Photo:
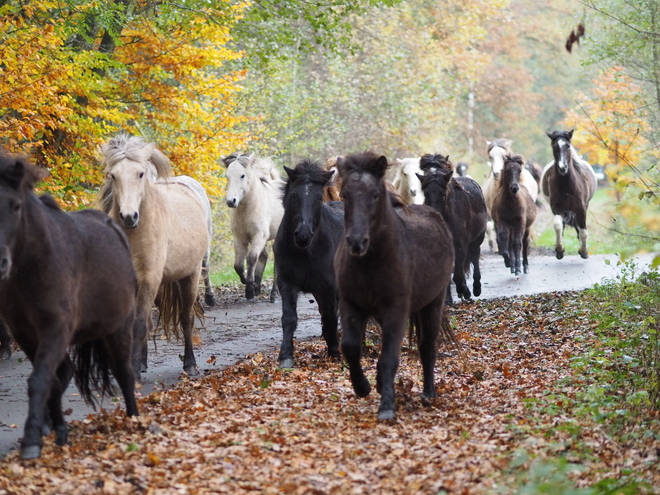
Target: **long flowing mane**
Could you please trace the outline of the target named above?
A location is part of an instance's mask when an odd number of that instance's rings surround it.
[[[125,159],[136,161],[140,161],[144,159],[144,148],[150,145],[140,137],[124,134],[120,134],[110,139],[102,148],[104,156],[105,171],[108,172],[119,162]],[[173,171],[171,162],[161,151],[153,147],[149,157],[147,158],[153,168],[150,167],[149,179],[152,183],[159,179],[166,179],[173,176]],[[110,211],[113,199],[112,192],[112,181],[106,178],[100,190],[99,202],[102,209],[106,213]]]

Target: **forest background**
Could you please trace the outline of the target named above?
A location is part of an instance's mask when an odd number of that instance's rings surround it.
[[[224,175],[220,159],[232,151],[248,151],[271,156],[281,165],[293,166],[302,158],[320,159],[370,148],[392,159],[437,151],[470,164],[470,174],[480,183],[486,172],[486,140],[504,136],[514,140],[514,150],[544,166],[552,157],[545,130],[576,128],[574,144],[591,163],[605,166],[612,188],[608,230],[626,233],[630,249],[657,249],[660,215],[658,211],[658,123],[660,115],[660,3],[654,0],[560,0],[552,3],[539,0],[283,0],[279,1],[205,0],[154,1],[0,0],[0,144],[12,152],[25,152],[51,173],[41,187],[70,209],[89,207],[104,177],[99,146],[119,132],[130,132],[153,142],[171,158],[177,173],[190,175],[203,182],[215,203],[218,250],[222,259],[231,243],[223,199]],[[587,32],[568,49],[566,42],[582,25]]]

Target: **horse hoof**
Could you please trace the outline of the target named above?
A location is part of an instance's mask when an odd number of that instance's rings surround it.
[[[473,292],[475,297],[479,297],[481,294],[481,284],[474,284],[473,287]]]
[[[189,376],[193,377],[195,376],[199,376],[200,374],[197,368],[193,365],[194,366],[184,366],[184,370],[188,375]]]
[[[556,257],[559,261],[560,260],[562,259],[564,255],[564,251],[557,251],[556,249]]]
[[[214,295],[210,294],[206,294],[205,297],[205,302],[208,306],[212,307],[216,305],[216,300]]]
[[[66,445],[68,442],[68,429],[66,425],[63,425],[63,426],[56,428],[56,437],[55,441],[56,445],[61,446]]]
[[[385,409],[387,410],[383,410],[379,411],[378,416],[378,420],[381,421],[387,421],[396,419],[396,413],[394,409]]]
[[[586,259],[590,258],[589,257],[589,253],[588,252],[584,252],[580,251],[578,252],[581,257],[581,258]]]
[[[245,293],[245,295],[246,299],[250,300],[254,299],[255,295],[255,292],[253,288],[246,288]]]
[[[352,385],[357,396],[362,398],[368,396],[371,391],[371,386],[365,376],[360,383]]]
[[[520,269],[516,269],[515,272],[512,270],[512,273],[515,273],[516,276],[522,275],[520,274],[522,273]]]
[[[529,269],[528,266],[524,266],[523,270],[525,274],[528,274],[529,273]]]
[[[21,452],[21,458],[26,460],[29,459],[33,459],[41,457],[41,447],[36,445],[22,447]]]
[[[283,369],[290,369],[294,367],[293,362],[293,358],[284,358],[286,359],[281,359],[279,363],[279,367]]]
[[[0,349],[0,361],[3,360],[7,360],[11,358],[11,348],[7,347],[8,348]]]

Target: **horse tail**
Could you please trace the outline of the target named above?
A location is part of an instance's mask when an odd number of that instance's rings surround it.
[[[74,378],[77,386],[85,402],[95,408],[98,401],[93,392],[95,390],[101,390],[101,397],[114,395],[115,389],[110,376],[110,356],[102,339],[98,339],[81,344],[75,345],[73,353],[73,360],[76,366]]]
[[[184,299],[179,282],[177,281],[171,283],[163,284],[161,290],[159,297],[156,302],[159,310],[159,322],[162,326],[164,334],[167,340],[173,339],[178,340],[182,340],[182,330],[181,315],[184,309]],[[204,315],[202,306],[196,297],[193,308],[194,310],[194,318],[202,319]]]

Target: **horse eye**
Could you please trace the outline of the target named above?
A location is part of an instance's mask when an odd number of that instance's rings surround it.
[[[379,196],[379,192],[375,192],[373,195],[373,200],[378,200]]]
[[[144,174],[144,172],[140,172],[139,177],[140,179],[143,178]]]
[[[21,208],[21,204],[18,202],[10,202],[10,210],[13,212],[18,212],[20,209]]]
[[[245,178],[245,174],[243,174],[242,176],[241,174],[241,179],[244,179]]]
[[[113,180],[115,180],[115,178],[114,174],[110,174],[110,178]]]

